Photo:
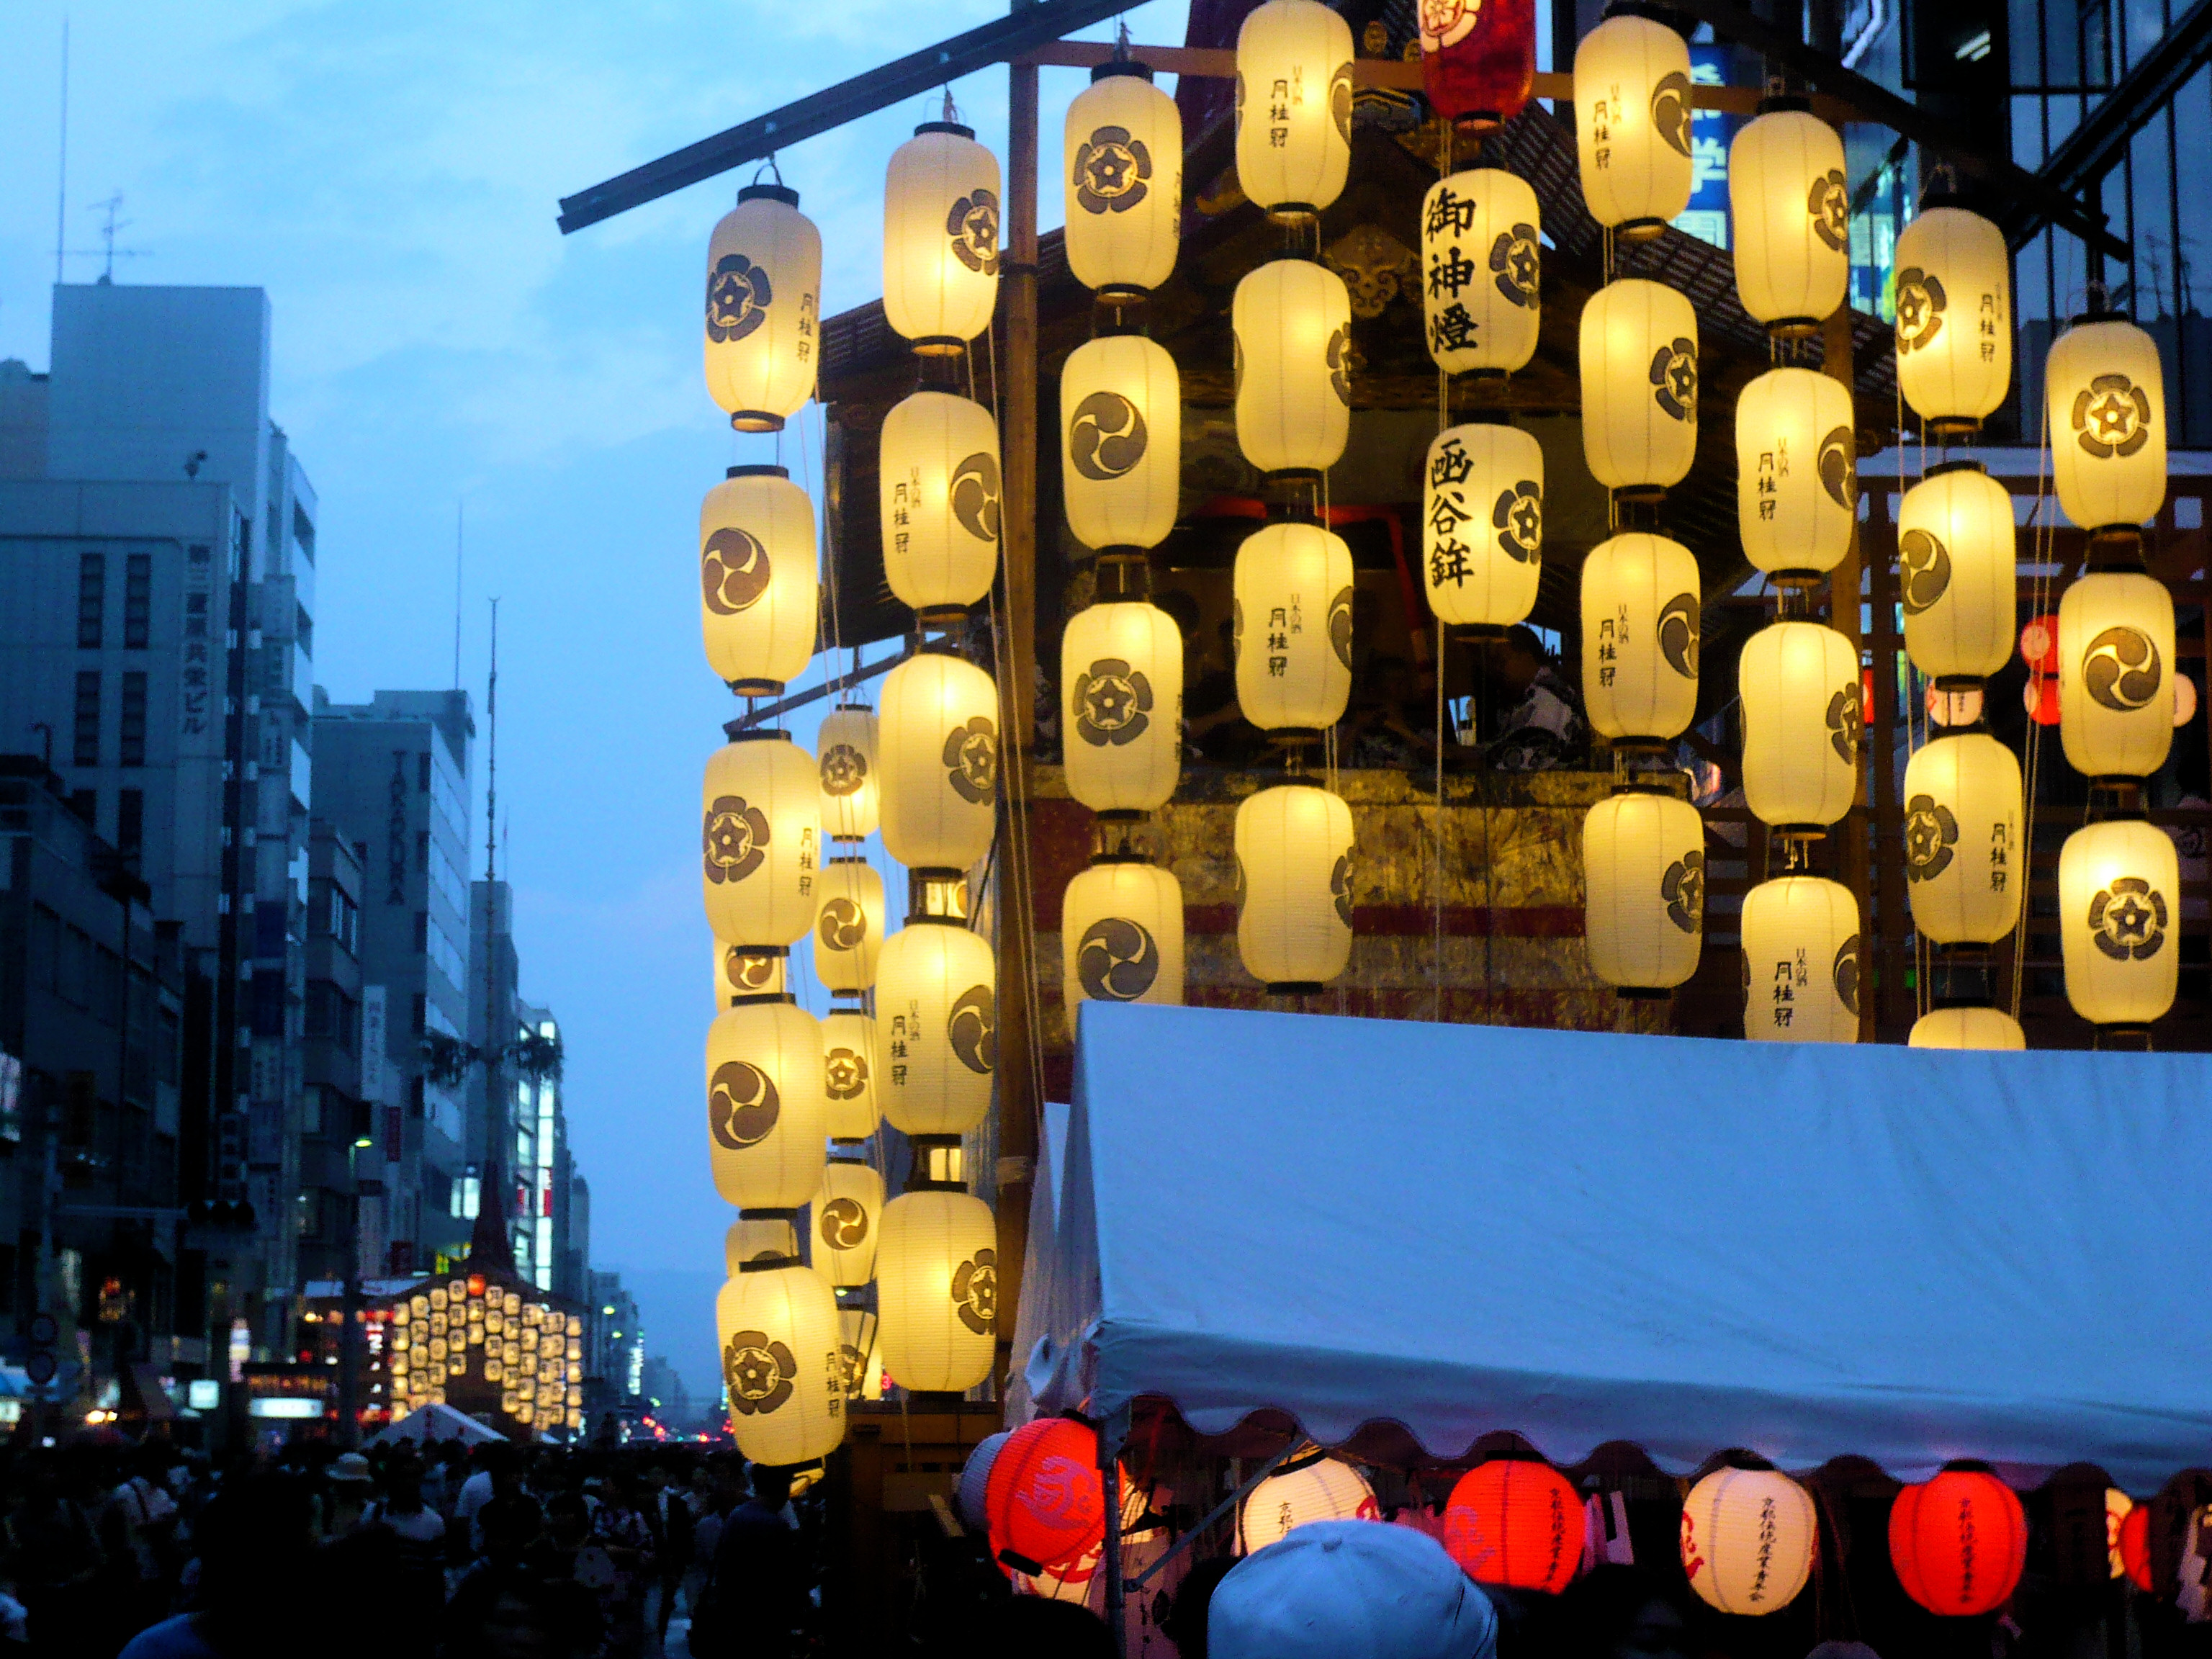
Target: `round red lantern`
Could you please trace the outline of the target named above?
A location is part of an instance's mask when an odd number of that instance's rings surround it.
[[[2056,615],[2044,614],[2035,617],[2023,626],[2020,637],[2021,656],[2033,674],[2056,675],[2059,670],[2057,647],[2058,623]]]
[[[1419,0],[1417,7],[1425,92],[1438,113],[1477,132],[1491,131],[1519,113],[1527,104],[1533,87],[1535,64],[1535,11],[1534,0]]]
[[[1075,1420],[1054,1418],[1036,1419],[1013,1431],[1002,1444],[990,1469],[985,1499],[988,1540],[995,1559],[1007,1568],[1036,1577],[1072,1563],[1100,1542],[1103,1535],[1103,1496],[1095,1431]]]
[[[2118,1552],[2123,1570],[2129,1581],[2146,1595],[2154,1591],[2149,1543],[2150,1504],[2136,1504],[2122,1519],[2118,1530]]]
[[[1583,1528],[1583,1504],[1571,1483],[1548,1465],[1531,1461],[1500,1460],[1481,1464],[1462,1477],[1450,1494],[1444,1514],[1444,1544],[1449,1553],[1476,1582],[1558,1594],[1572,1578],[1580,1560]]]
[[[2059,684],[2056,678],[2031,673],[2023,684],[2022,700],[2024,708],[2037,724],[2047,726],[2057,725],[2060,719]]]
[[[1993,1474],[1972,1470],[1946,1470],[1928,1482],[1905,1486],[1894,1500],[1890,1520],[1890,1549],[1893,1566],[1905,1591],[1919,1605],[1941,1615],[1963,1616],[1989,1613],[2005,1602],[2016,1587],[2024,1567],[2027,1528],[2020,1498]]]

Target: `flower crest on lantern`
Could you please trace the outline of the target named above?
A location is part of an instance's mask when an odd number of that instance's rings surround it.
[[[1899,233],[1896,245],[1895,347],[1899,385],[1905,400],[1936,436],[1970,435],[2003,400],[2010,385],[2012,350],[2008,253],[2002,231],[1990,221],[1963,208],[1947,192],[1926,197],[1919,214]]]
[[[1449,624],[1502,626],[1524,621],[1534,604],[1540,578],[1544,475],[1543,450],[1531,433],[1500,424],[1470,424],[1445,429],[1429,446],[1425,477],[1423,547],[1426,587],[1432,611]]]
[[[744,1455],[759,1462],[793,1463],[825,1456],[842,1442],[845,1423],[843,1391],[836,1386],[841,1329],[834,1292],[826,1279],[795,1260],[773,1258],[741,1263],[717,1297],[717,1325],[722,1376],[729,1396],[732,1431]]]
[[[2075,319],[2051,345],[2045,366],[2045,416],[2051,445],[2053,484],[2069,520],[2098,538],[2136,538],[2138,526],[2158,513],[2166,494],[2167,447],[2162,366],[2155,343],[2147,331],[2122,318],[2094,314]]]
[[[925,123],[893,155],[885,176],[884,310],[889,325],[923,355],[956,355],[988,326],[995,301],[1000,260],[1000,181],[997,158],[975,141],[972,130],[951,120]]]
[[[1153,85],[1149,68],[1119,58],[1093,70],[1091,85],[1071,102],[1065,122],[1066,249],[1073,275],[1107,300],[1136,301],[1169,278],[1176,258],[1182,210],[1182,126],[1176,102]]]
[[[1662,284],[1638,278],[1621,278],[1606,285],[1585,304],[1580,323],[1578,366],[1584,412],[1583,439],[1586,460],[1599,483],[1632,496],[1655,497],[1686,475],[1696,454],[1700,349],[1696,313],[1686,295]]]
[[[1540,213],[1536,197],[1527,181],[1502,169],[1480,168],[1452,174],[1432,185],[1425,197],[1421,215],[1424,303],[1430,350],[1440,368],[1450,372],[1516,370],[1530,361],[1538,338],[1540,307]]]
[[[2147,1025],[2170,1010],[2178,988],[2179,947],[2172,940],[2179,918],[2179,864],[2173,842],[2165,832],[2139,819],[2113,817],[2070,833],[2062,848],[2059,863],[2059,914],[2066,994],[2075,1011],[2094,1025],[2133,1028]]]
[[[821,258],[820,233],[798,210],[799,194],[779,184],[754,184],[739,190],[737,206],[716,225],[708,250],[704,330],[704,365],[708,390],[739,431],[775,431],[811,397],[816,378]]]
[[[931,1183],[890,1200],[881,1213],[876,1267],[879,1320],[878,1338],[885,1370],[901,1387],[922,1391],[961,1391],[975,1385],[989,1374],[997,1328],[996,1225],[988,1205],[969,1194]]]
[[[1416,12],[1425,94],[1438,114],[1477,134],[1492,131],[1519,113],[1528,102],[1534,76],[1534,9],[1533,0],[1420,0]]]

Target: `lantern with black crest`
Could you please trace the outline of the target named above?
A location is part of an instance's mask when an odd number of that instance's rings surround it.
[[[1238,700],[1245,718],[1262,730],[1314,738],[1341,720],[1347,704],[1352,675],[1354,574],[1350,550],[1339,536],[1314,524],[1278,521],[1253,532],[1238,549],[1233,573],[1233,647]]]
[[[1098,813],[1128,814],[1157,811],[1172,797],[1181,772],[1183,641],[1176,620],[1150,603],[1132,600],[1097,603],[1071,617],[1063,633],[1060,680],[1063,697],[1063,744],[1068,793]]]
[[[1151,69],[1122,56],[1093,69],[1091,84],[1070,102],[1064,125],[1065,243],[1070,269],[1076,279],[1110,303],[1137,301],[1167,281],[1176,264],[1182,210],[1182,127],[1176,101],[1153,85]]]
[[[815,519],[811,501],[781,465],[735,465],[702,501],[700,530],[702,636],[712,670],[738,696],[775,696],[804,672],[814,653],[818,609]]]
[[[1583,678],[1586,707],[1592,726],[1616,744],[1650,749],[1668,745],[1686,728],[1694,715],[1698,691],[1702,614],[1700,578],[1695,557],[1678,542],[1647,532],[1630,532],[1609,538],[1586,556],[1581,580]]]
[[[1353,96],[1352,33],[1345,17],[1319,0],[1266,0],[1243,17],[1236,47],[1236,167],[1239,185],[1249,200],[1280,221],[1310,221],[1338,198],[1348,174]]]
[[[1583,850],[1585,875],[1586,944],[1591,972],[1626,994],[1656,994],[1680,985],[1694,975],[1702,953],[1705,870],[1704,821],[1695,806],[1655,787],[1626,788],[1594,805],[1584,817]]]
[[[744,1261],[718,1295],[716,1310],[722,1377],[728,1394],[731,1431],[741,1454],[757,1462],[786,1466],[825,1457],[843,1442],[845,1417],[839,1360],[841,1328],[834,1291],[824,1278],[793,1257]]]
[[[2009,289],[2010,257],[2002,231],[1989,220],[1967,210],[1948,191],[1925,197],[1919,214],[1899,233],[1895,247],[1894,339],[1897,377],[1903,397],[1932,435],[1942,440],[1968,437],[2002,404],[2011,385],[2012,323]]]
[[[2116,1028],[2115,1035],[2137,1032],[2168,1012],[2177,994],[2180,924],[2179,858],[2172,839],[2163,830],[2136,817],[2115,817],[2070,833],[2061,850],[2057,878],[2062,952],[2067,1000],[2079,1016],[2099,1028]]]
[[[1078,1004],[1085,1000],[1180,1004],[1184,999],[1185,950],[1182,891],[1174,873],[1133,854],[1103,854],[1070,880],[1062,901],[1063,997],[1073,1033]]]
[[[1349,434],[1352,361],[1350,297],[1344,282],[1335,272],[1309,258],[1288,258],[1269,260],[1238,282],[1231,303],[1235,378],[1235,418],[1239,447],[1249,464],[1270,477],[1316,478],[1341,457]]]
[[[1423,545],[1425,587],[1431,608],[1441,622],[1457,626],[1504,627],[1524,621],[1535,604],[1540,580],[1545,466],[1541,447],[1532,434],[1506,424],[1492,422],[1451,426],[1431,441],[1425,461]]]
[[[1003,514],[999,431],[990,411],[969,398],[925,389],[906,398],[886,414],[880,434],[878,486],[882,550],[885,578],[895,597],[929,623],[957,618],[988,594],[996,569]]]
[[[884,254],[884,301],[886,320],[922,355],[957,355],[988,326],[996,301],[1000,260],[1001,185],[997,158],[975,140],[972,130],[949,118],[917,126],[915,137],[894,151],[886,174]]]
[[[1784,619],[1759,630],[1745,644],[1739,663],[1739,688],[1743,724],[1742,773],[1746,805],[1762,822],[1802,836],[1814,836],[1845,815],[1853,802],[1859,771],[1863,692],[1858,649],[1837,630],[1810,621]]]
[[[1686,475],[1696,454],[1699,363],[1697,315],[1686,297],[1673,289],[1638,277],[1610,282],[1585,304],[1578,330],[1584,457],[1595,480],[1627,500],[1656,500]]]
[[[1857,507],[1856,451],[1850,391],[1829,374],[1784,366],[1752,380],[1738,397],[1735,418],[1740,535],[1746,553],[1754,566],[1780,579],[1809,580],[1833,569],[1850,550]]]
[[[1174,528],[1177,510],[1182,453],[1180,379],[1173,360],[1160,345],[1138,334],[1110,334],[1092,339],[1069,353],[1060,377],[1060,414],[1063,441],[1062,489],[1069,526],[1079,542],[1094,550],[1117,554],[1158,546]]]
[[[1581,40],[1574,57],[1577,149],[1583,197],[1592,217],[1631,242],[1651,240],[1686,208],[1693,185],[1692,74],[1687,42],[1677,29],[1633,5],[1615,3],[1601,22]]]
[[[1731,144],[1728,172],[1736,286],[1745,312],[1782,338],[1810,336],[1844,304],[1849,273],[1849,198],[1842,137],[1837,129],[1812,114],[1806,100],[1790,95],[1762,100],[1759,115],[1740,130]]]
[[[1745,995],[1745,1036],[1755,1041],[1856,1042],[1859,1034],[1862,978],[1862,935],[1857,903],[1849,889],[1826,878],[1802,874],[1782,877],[1754,885],[1744,896],[1741,922]]]
[[[819,231],[799,210],[799,194],[780,184],[755,183],[739,190],[737,206],[717,224],[709,242],[705,308],[704,366],[708,391],[738,431],[776,431],[811,398],[817,379],[822,253]]]
[[[1257,792],[1239,805],[1234,841],[1238,894],[1237,941],[1240,957],[1247,971],[1276,994],[1310,994],[1340,975],[1348,963],[1352,937],[1354,833],[1350,809],[1342,799],[1310,780],[1295,777],[1288,783]]]
[[[1421,209],[1421,274],[1428,346],[1434,361],[1447,373],[1507,374],[1524,368],[1533,356],[1540,331],[1541,259],[1540,210],[1534,192],[1522,178],[1500,168],[1477,168],[1450,174],[1429,188]]]

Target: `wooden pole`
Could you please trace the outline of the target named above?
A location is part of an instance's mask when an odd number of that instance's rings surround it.
[[[1000,684],[1003,800],[995,913],[999,993],[996,1207],[999,1299],[997,1377],[1003,1395],[1013,1334],[1028,1235],[1027,1223],[1037,1146],[1038,1082],[1035,1070],[1036,988],[1029,806],[1036,663],[1036,568],[1038,429],[1037,291],[1038,72],[1036,65],[1016,63],[1009,70],[1009,182],[1002,280],[1004,308],[1002,553],[1005,591]],[[1032,0],[1012,0],[1016,9]]]

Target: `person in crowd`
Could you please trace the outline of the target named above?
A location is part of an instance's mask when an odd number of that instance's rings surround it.
[[[807,1590],[811,1577],[803,1542],[789,1513],[792,1481],[789,1469],[755,1463],[750,1471],[752,1496],[725,1516],[701,1610],[694,1614],[690,1652],[698,1659],[791,1659],[812,1610]]]
[[[678,1594],[690,1560],[696,1516],[686,1488],[673,1480],[666,1465],[656,1462],[646,1470],[647,1518],[654,1534],[656,1567],[653,1602],[653,1626],[659,1644],[665,1645]]]
[[[20,1472],[17,1492],[4,1520],[4,1540],[27,1614],[30,1643],[40,1659],[88,1659],[112,1648],[100,1639],[109,1623],[103,1612],[101,1581],[106,1561],[92,1517],[58,1456],[44,1452],[34,1455]]]
[[[311,1536],[313,1509],[310,1491],[298,1476],[271,1472],[238,1478],[207,1508],[200,1528],[197,1607],[140,1631],[122,1650],[122,1659],[281,1659],[297,1650],[301,1632],[318,1624],[311,1613],[320,1588]]]
[[[371,1498],[372,1470],[368,1459],[359,1452],[345,1452],[331,1461],[323,1471],[323,1487],[317,1531],[319,1541],[330,1541],[349,1535],[362,1524]]]
[[[1504,718],[1488,750],[1489,765],[1495,770],[1526,773],[1582,766],[1587,761],[1589,734],[1579,696],[1533,629],[1516,624],[1488,656],[1488,686],[1504,708]]]
[[[654,1536],[644,1509],[638,1478],[627,1468],[617,1468],[605,1481],[600,1504],[592,1519],[592,1542],[605,1551],[614,1571],[613,1594],[606,1600],[608,1651],[615,1655],[635,1654],[642,1647],[644,1601],[647,1587],[657,1581],[658,1569]]]
[[[395,1577],[392,1588],[394,1601],[419,1618],[433,1618],[443,1604],[447,1529],[445,1519],[424,1501],[422,1468],[411,1455],[396,1455],[386,1464],[383,1495],[370,1503],[362,1514],[363,1528],[382,1528],[392,1538]]]

